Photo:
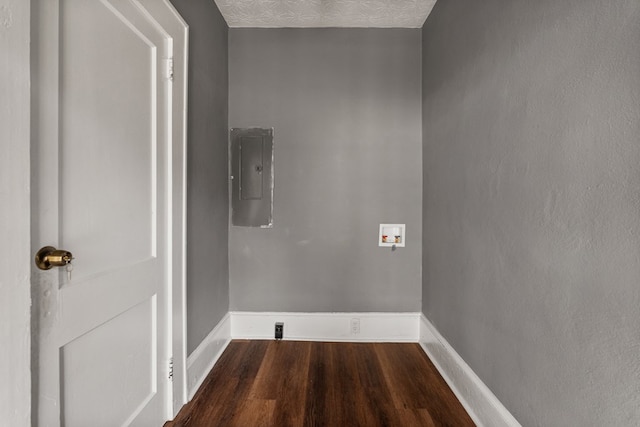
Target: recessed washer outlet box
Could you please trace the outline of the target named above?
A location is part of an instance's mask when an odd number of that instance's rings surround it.
[[[378,246],[383,247],[405,247],[406,241],[406,224],[380,224],[379,230],[378,241]]]

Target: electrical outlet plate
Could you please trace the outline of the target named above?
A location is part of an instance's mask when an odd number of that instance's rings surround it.
[[[358,318],[352,318],[351,321],[351,333],[352,335],[356,335],[360,333],[360,319]]]

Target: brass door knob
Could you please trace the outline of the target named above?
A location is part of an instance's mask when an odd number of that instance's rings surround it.
[[[64,250],[59,250],[51,246],[45,246],[39,250],[35,256],[35,262],[37,267],[42,270],[48,270],[54,267],[61,267],[69,265],[73,258],[71,252]]]

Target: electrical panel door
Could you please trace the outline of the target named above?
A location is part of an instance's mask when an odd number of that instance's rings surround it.
[[[272,227],[273,199],[273,129],[249,128],[231,128],[231,163],[232,195],[231,199],[232,217],[232,225],[268,228]]]

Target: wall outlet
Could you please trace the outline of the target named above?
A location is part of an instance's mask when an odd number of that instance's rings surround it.
[[[282,339],[283,337],[284,322],[276,322],[275,325],[275,339],[278,340]]]
[[[351,321],[351,328],[350,326],[351,333],[352,335],[356,335],[360,333],[360,319],[358,318],[352,318]]]

